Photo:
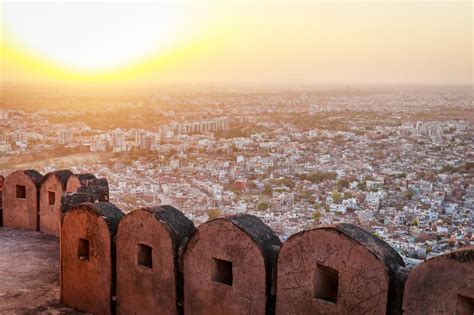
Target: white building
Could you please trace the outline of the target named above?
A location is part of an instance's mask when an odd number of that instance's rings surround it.
[[[70,129],[64,129],[59,131],[59,135],[58,140],[59,144],[65,145],[69,144],[73,142],[73,131]]]

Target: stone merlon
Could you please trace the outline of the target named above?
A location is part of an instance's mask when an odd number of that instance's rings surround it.
[[[75,175],[68,171],[53,172],[44,177],[36,171],[15,171],[6,178],[2,194],[3,222],[6,227],[34,230],[60,236],[60,291],[63,304],[81,311],[99,314],[243,314],[447,314],[473,315],[474,311],[474,247],[468,247],[442,255],[421,263],[409,272],[398,253],[383,241],[360,227],[350,224],[322,226],[296,233],[282,244],[273,230],[255,216],[243,214],[220,217],[204,223],[197,228],[182,212],[168,205],[139,208],[125,215],[120,209],[108,202],[108,185],[106,179],[98,179],[92,174]]]

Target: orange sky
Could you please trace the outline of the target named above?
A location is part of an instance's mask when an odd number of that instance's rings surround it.
[[[472,18],[473,10],[471,1],[347,1],[343,2],[317,1],[288,1],[275,2],[263,1],[241,2],[197,2],[183,1],[171,3],[142,3],[46,2],[26,3],[2,2],[1,64],[3,80],[22,82],[64,81],[69,82],[185,82],[311,84],[472,84],[472,42]]]

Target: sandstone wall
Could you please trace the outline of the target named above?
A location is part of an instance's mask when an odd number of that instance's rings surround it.
[[[132,314],[140,309],[140,314],[178,314],[182,309],[178,303],[181,299],[183,277],[179,267],[180,257],[179,253],[180,247],[195,229],[194,224],[178,210],[170,206],[157,206],[137,209],[126,215],[119,225],[117,237],[117,314]]]
[[[45,233],[59,236],[61,224],[61,198],[66,189],[67,182],[69,178],[73,173],[68,170],[61,170],[49,173],[45,176],[41,186],[40,193],[39,222],[39,230]]]
[[[404,264],[400,256],[389,246],[371,234],[356,226],[349,224],[339,224],[332,226],[326,226],[295,234],[285,242],[279,254],[278,264],[277,293],[277,314],[400,314],[401,290],[402,284],[399,276],[402,276]]]
[[[184,250],[183,261],[184,289],[184,305],[185,313],[200,314],[264,314],[273,310],[274,299],[271,293],[273,275],[278,250],[281,242],[271,229],[255,216],[244,214],[230,216],[209,221],[201,225],[191,237]]]
[[[4,226],[3,225],[3,199],[2,195],[3,187],[5,179],[4,177],[0,175],[0,227]]]
[[[67,182],[66,191],[70,193],[75,192],[80,192],[92,194],[96,196],[99,201],[104,202],[109,202],[109,190],[108,183],[107,179],[103,178],[97,178],[93,174],[87,173],[83,174],[76,174],[71,176]]]
[[[126,215],[109,202],[98,202],[102,198],[93,185],[79,185],[74,193],[63,193],[60,199],[61,225],[60,243],[61,271],[61,295],[63,303],[80,310],[99,314],[256,314],[474,314],[474,247],[467,247],[423,262],[410,271],[406,269],[400,256],[386,243],[364,230],[352,224],[325,226],[297,233],[282,244],[273,231],[254,215],[232,215],[211,220],[196,228],[178,209],[163,205],[138,209]],[[14,227],[37,228],[37,212],[39,189],[44,177],[34,171],[18,171],[7,177],[3,191],[4,223]],[[17,185],[25,186],[25,190],[16,191]]]
[[[39,221],[38,217],[39,205],[39,192],[43,178],[41,174],[34,170],[26,170],[24,171],[18,171],[14,172],[7,177],[5,181],[2,193],[3,213],[3,222],[4,226],[30,229],[35,230],[39,230]]]
[[[409,273],[405,288],[403,302],[403,308],[404,314],[446,314],[469,315],[474,314],[474,248],[463,249],[434,258],[417,266]]]
[[[80,310],[97,314],[111,314],[115,312],[115,304],[112,298],[115,294],[115,266],[116,262],[115,251],[115,236],[119,220],[124,216],[121,210],[109,203],[100,202],[98,203],[85,203],[72,207],[65,217],[62,228],[61,237],[61,299],[64,304]]]

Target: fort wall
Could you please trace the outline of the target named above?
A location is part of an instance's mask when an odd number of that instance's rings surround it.
[[[383,241],[359,227],[349,224],[322,226],[297,233],[282,243],[271,229],[255,216],[244,214],[227,216],[208,221],[197,228],[178,209],[163,205],[136,209],[126,215],[113,204],[103,201],[109,188],[90,176],[84,181],[70,174],[67,187],[72,178],[76,181],[71,193],[66,187],[61,196],[54,196],[62,219],[54,221],[60,225],[61,299],[64,304],[82,311],[98,314],[240,314],[447,314],[473,315],[474,310],[474,247],[468,247],[436,257],[420,264],[410,271],[406,269],[403,261],[396,251]],[[36,171],[16,171],[8,176],[3,187],[3,219],[6,226],[35,229],[43,226],[38,211],[40,188],[52,175],[44,177]],[[20,199],[17,194],[17,186],[24,186],[25,190],[20,189]]]
[[[45,175],[40,189],[39,223],[39,230],[47,234],[58,236],[60,233],[62,216],[61,211],[61,197],[66,190],[67,181],[73,173],[68,170],[62,170],[58,171],[52,172]]]

